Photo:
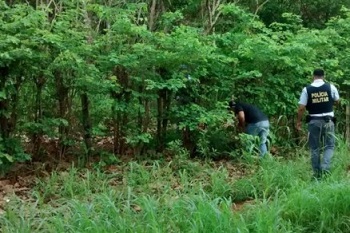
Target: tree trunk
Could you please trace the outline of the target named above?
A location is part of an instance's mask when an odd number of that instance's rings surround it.
[[[169,121],[168,117],[168,113],[170,109],[170,103],[171,101],[170,96],[170,92],[166,89],[161,89],[163,90],[159,90],[157,102],[158,115],[157,120],[157,140],[158,144],[157,149],[160,152],[164,150],[165,146],[165,142],[167,130],[167,126]]]
[[[119,135],[120,133],[118,121],[120,118],[119,113],[120,115],[120,113],[116,111],[115,103],[112,107],[112,115],[113,137],[113,152],[116,156],[119,152],[119,140],[120,136]]]
[[[7,115],[9,108],[9,102],[8,98],[1,98],[0,101],[0,135],[2,139],[6,141],[9,137],[9,119],[7,116]],[[7,67],[0,67],[0,91],[2,91],[6,94],[5,90],[5,86],[9,73],[9,68]]]
[[[126,128],[127,120],[128,122],[127,114],[119,111],[113,111],[113,129],[114,135],[113,142],[114,154],[117,155],[121,155],[125,154],[126,150],[126,145],[125,141],[126,131],[125,133]]]
[[[68,118],[67,117],[68,111],[68,88],[65,86],[62,73],[57,71],[55,74],[56,80],[56,88],[58,101],[59,113],[59,118],[64,119]],[[67,148],[66,147],[66,142],[68,135],[69,129],[66,125],[60,124],[58,128],[59,136],[59,151],[58,149],[60,161],[65,154]]]
[[[11,154],[15,153],[16,148],[11,144],[7,143],[11,138],[16,126],[17,122],[17,111],[18,97],[19,89],[22,83],[21,77],[19,74],[15,80],[8,80],[9,71],[9,67],[0,67],[0,91],[3,91],[5,96],[2,98],[0,98],[0,137],[4,143],[3,145],[5,153]],[[10,81],[15,81],[12,85],[11,91],[6,92],[5,87],[6,89],[6,83]]]
[[[145,115],[142,128],[144,133],[148,131],[151,117],[150,114],[151,116],[150,111],[151,113],[150,106],[150,102],[149,100],[145,100],[144,107],[145,105]]]
[[[163,108],[164,103],[163,90],[160,90],[158,94],[159,95],[157,101],[157,110],[158,114],[157,119],[157,151],[160,152],[163,150],[162,130],[162,124],[163,112],[164,106]]]
[[[84,133],[83,135],[86,148],[86,157],[84,162],[87,163],[89,162],[89,158],[91,157],[92,149],[92,138],[91,129],[92,129],[90,116],[89,109],[89,104],[90,106],[89,99],[87,93],[82,93],[84,94],[81,94],[82,115],[82,121]]]
[[[86,148],[87,152],[86,153],[86,157],[87,157],[85,162],[89,162],[89,157],[91,156],[92,148],[93,150],[92,143],[92,125],[90,117],[89,103],[89,99],[85,89],[83,93],[81,96],[82,109],[82,113],[83,119],[82,119],[84,134],[84,141]],[[86,3],[85,1],[82,1],[83,7],[85,26],[87,30],[86,38],[87,44],[91,45],[92,44],[94,43],[93,30],[91,20],[88,13]],[[87,61],[88,64],[94,63],[90,57]]]
[[[128,115],[129,113],[124,110],[116,110],[114,105],[112,112],[113,116],[114,134],[114,153],[120,155],[125,154],[126,150],[126,143],[125,139],[126,135],[126,129],[128,121]],[[130,101],[131,95],[131,91],[128,90],[129,86],[129,76],[125,68],[121,66],[115,66],[114,73],[118,79],[118,81],[122,88],[121,92],[112,92],[111,94],[113,99],[115,100],[115,104],[124,103],[127,105]]]
[[[156,12],[157,0],[152,0],[151,6],[150,7],[149,22],[148,26],[150,31],[153,31],[154,30],[154,26],[156,19]]]
[[[37,123],[41,123],[42,121],[42,91],[46,80],[43,76],[41,76],[35,80],[36,88],[36,92],[35,107],[34,112],[35,110],[34,117],[34,122]],[[32,138],[33,149],[32,153],[32,157],[34,158],[38,158],[39,157],[41,146],[43,133],[41,128],[40,130],[33,133]]]
[[[9,119],[6,115],[7,111],[8,113],[8,108],[9,104],[8,100],[5,99],[0,101],[0,109],[1,113],[0,114],[0,130],[1,138],[4,140],[8,138],[9,138]],[[4,89],[1,87],[0,85],[0,89]]]
[[[121,154],[125,154],[127,150],[126,138],[127,134],[127,125],[129,121],[129,117],[128,116],[130,113],[126,111],[123,111],[122,114],[120,129],[121,135],[120,133],[121,138],[120,145],[120,149],[119,153]],[[130,102],[131,96],[131,92],[128,90],[126,91],[124,91],[124,102],[127,106]],[[127,85],[128,87],[128,84]]]
[[[14,85],[15,90],[12,94],[10,99],[11,101],[11,112],[9,128],[9,132],[12,133],[15,129],[17,124],[17,120],[18,116],[17,111],[18,104],[19,92],[20,87],[22,84],[22,78],[20,75],[16,78],[16,82]]]
[[[169,116],[171,104],[172,94],[170,90],[166,90],[165,94],[164,105],[164,109],[162,123],[162,138],[164,142],[163,144],[164,144],[167,136],[167,131],[169,120]]]
[[[139,99],[139,104],[144,107],[144,112],[142,115],[141,109],[138,113],[138,130],[142,133],[147,133],[148,131],[150,120],[150,107],[149,100],[140,96]],[[135,149],[135,153],[139,155],[142,155],[144,150],[144,143],[141,142]],[[145,91],[145,86],[144,79],[142,83],[139,87],[139,93],[144,93]]]

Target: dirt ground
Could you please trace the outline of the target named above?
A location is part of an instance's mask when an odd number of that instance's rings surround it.
[[[10,201],[10,197],[14,195],[18,196],[23,200],[29,200],[29,193],[35,181],[36,177],[35,173],[30,171],[31,169],[35,170],[33,166],[41,166],[38,164],[36,165],[20,164],[14,167],[6,176],[0,179],[0,214],[4,214],[4,206]],[[32,166],[32,168],[29,167]]]

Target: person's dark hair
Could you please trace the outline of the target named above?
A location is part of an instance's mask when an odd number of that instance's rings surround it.
[[[313,73],[314,76],[323,77],[324,75],[324,70],[322,69],[315,69]]]
[[[230,109],[234,109],[236,106],[236,102],[232,100],[230,100],[229,103],[229,107]]]

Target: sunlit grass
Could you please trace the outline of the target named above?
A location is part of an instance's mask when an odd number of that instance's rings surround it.
[[[239,178],[228,169],[229,162],[218,165],[210,161],[192,160],[184,158],[176,158],[172,160],[163,160],[130,162],[108,172],[98,169],[89,170],[72,167],[64,172],[54,172],[48,177],[37,181],[29,200],[22,200],[14,195],[7,205],[5,213],[0,216],[0,224],[1,232],[282,232],[350,232],[350,185],[348,179],[348,147],[340,140],[333,161],[333,173],[327,178],[320,181],[311,180],[311,167],[308,152],[301,150],[294,157],[282,158],[269,157],[245,166],[246,172],[244,176]]]

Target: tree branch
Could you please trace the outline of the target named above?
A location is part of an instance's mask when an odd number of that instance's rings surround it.
[[[150,8],[149,23],[149,30],[152,31],[153,31],[154,25],[156,14],[156,12],[157,0],[152,0],[152,3]]]
[[[263,6],[271,0],[265,0],[265,2],[263,2],[263,3],[259,5],[259,0],[256,0],[256,3],[257,7],[254,14],[254,17],[257,17],[258,13]]]
[[[212,0],[212,2],[209,1],[211,0],[207,0],[207,5],[209,21],[208,26],[207,24],[206,34],[209,34],[212,30],[217,22],[221,14],[221,12],[218,12],[218,7],[219,9],[221,2],[222,4],[221,0]]]

